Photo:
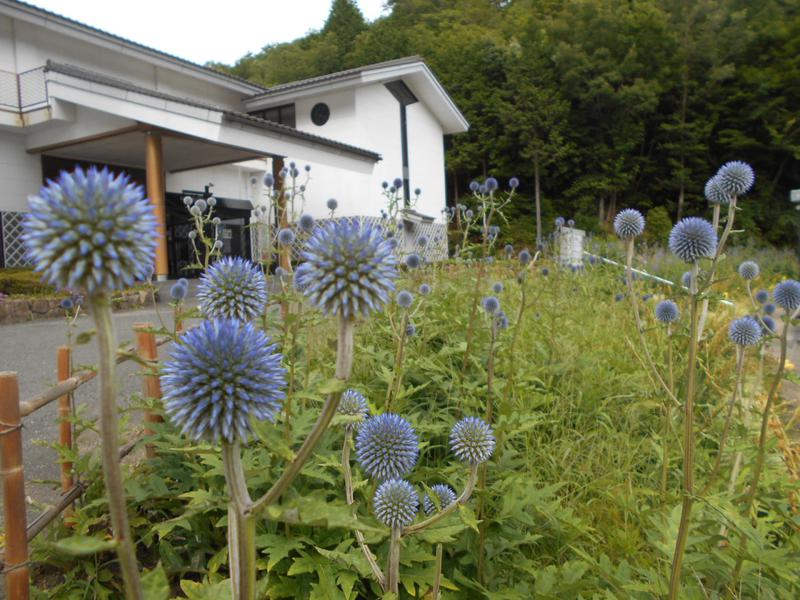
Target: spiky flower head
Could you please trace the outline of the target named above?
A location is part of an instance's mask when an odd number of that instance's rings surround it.
[[[429,295],[431,291],[431,288],[429,284],[424,283],[420,285],[419,290],[420,295],[425,296]]]
[[[512,244],[506,244],[504,247],[504,252],[507,258],[511,257],[514,251],[514,248]]]
[[[336,222],[327,222],[314,230],[300,256],[304,262],[298,266],[295,275],[296,286],[324,313],[339,314],[348,320],[360,314],[366,316],[372,311],[377,310],[388,301],[398,275],[396,258],[393,251],[394,245],[383,237],[380,227],[369,223],[360,224],[357,220],[346,219]]]
[[[435,484],[430,487],[431,492],[435,497],[435,502],[427,493],[423,497],[423,509],[427,516],[446,508],[456,501],[456,495],[453,489],[449,486],[445,484]]]
[[[399,477],[409,472],[416,464],[418,453],[418,438],[410,423],[395,413],[385,413],[368,419],[362,425],[358,433],[355,446],[359,463],[366,474],[380,480],[387,480]]]
[[[546,277],[547,276],[549,275],[549,270],[547,267],[543,267],[541,270],[541,275]]]
[[[163,387],[165,412],[184,434],[198,441],[225,442],[246,441],[252,434],[252,420],[272,420],[279,410],[284,397],[285,371],[281,365],[282,356],[264,333],[247,322],[231,319],[214,319],[205,321],[183,334],[164,367],[161,382]]]
[[[678,222],[671,231],[668,242],[669,248],[677,257],[686,262],[693,262],[700,258],[710,258],[714,256],[717,245],[717,234],[712,224],[702,218],[694,217],[687,217]]]
[[[532,259],[532,256],[529,250],[523,249],[518,256],[519,260],[522,265],[526,265],[530,263]]]
[[[403,308],[409,308],[413,302],[413,294],[405,290],[403,290],[398,293],[396,298],[397,304]]]
[[[509,181],[509,188],[513,190],[517,188],[519,185],[519,179],[516,177],[511,177]]]
[[[188,281],[185,279],[180,279],[174,284],[170,287],[169,294],[171,299],[176,302],[180,302],[185,299],[188,292]]]
[[[492,455],[495,445],[495,439],[491,427],[484,421],[476,417],[465,417],[456,423],[451,430],[450,439],[450,447],[459,460],[473,464],[483,463]]]
[[[29,198],[30,211],[25,216],[23,224],[23,239],[28,257],[47,282],[59,288],[81,289],[91,293],[97,290],[116,290],[130,286],[137,280],[146,279],[154,263],[156,243],[156,222],[151,204],[145,199],[142,187],[132,183],[126,174],[113,175],[106,167],[101,170],[91,166],[86,172],[78,166],[72,173],[62,171],[56,180],[50,180],[36,195]]]
[[[397,189],[401,189],[403,186],[403,179],[399,177],[396,177],[393,181],[393,186]]]
[[[575,223],[574,219],[570,219],[568,220],[567,221],[567,226],[571,228],[575,227]]]
[[[491,193],[498,189],[499,185],[497,179],[493,177],[488,177],[485,182],[484,186],[485,185],[487,192]]]
[[[412,254],[407,255],[405,259],[406,266],[411,269],[415,269],[420,267],[421,263],[421,259],[419,255],[415,253],[410,253]]]
[[[731,341],[738,346],[752,346],[757,344],[762,334],[762,329],[759,323],[752,316],[746,316],[735,320],[729,326],[728,334]]]
[[[555,219],[555,225],[558,229],[559,228],[563,227],[565,224],[565,219],[560,216]]]
[[[769,315],[770,315],[774,314],[777,309],[776,305],[772,303],[769,303],[764,305],[763,310],[764,314]]]
[[[720,188],[716,174],[705,183],[704,194],[707,200],[711,204],[728,204],[730,200],[729,196]]]
[[[758,276],[760,272],[760,268],[758,264],[753,261],[749,260],[741,263],[738,268],[739,275],[745,280],[750,281],[754,279]]]
[[[480,184],[476,181],[474,180],[470,182],[469,187],[470,191],[474,192],[473,193],[478,191]]]
[[[60,301],[59,307],[63,310],[72,310],[74,307],[74,303],[72,299],[73,298],[65,298]]]
[[[405,332],[407,337],[412,337],[417,334],[416,333],[416,326],[412,323],[407,323]]]
[[[279,231],[278,236],[278,240],[281,245],[287,246],[292,244],[295,240],[295,235],[293,231],[289,228],[284,228]]]
[[[621,211],[617,214],[614,220],[614,228],[617,235],[624,240],[629,240],[641,235],[645,227],[645,221],[644,217],[638,210],[629,208]]]
[[[763,325],[763,330],[764,336],[772,332],[773,334],[776,330],[776,324],[773,318],[769,316],[764,316],[760,318]]]
[[[427,237],[427,236],[422,235],[417,238],[416,243],[419,247],[424,248],[428,245],[429,241]]]
[[[626,296],[622,293],[617,293],[614,298],[614,300],[617,302],[621,302],[624,298]]]
[[[688,271],[684,272],[681,278],[681,282],[684,287],[689,288],[690,288],[691,284],[692,275],[691,271]]]
[[[747,163],[740,161],[732,161],[723,165],[719,170],[715,177],[722,192],[731,196],[738,196],[744,194],[750,190],[754,184],[755,176],[752,167]]]
[[[756,301],[760,304],[765,304],[769,299],[769,292],[764,289],[760,289],[755,293],[755,297]]]
[[[483,298],[482,303],[482,307],[487,313],[491,314],[498,310],[500,306],[499,300],[493,296],[488,296]]]
[[[411,484],[404,480],[398,479],[391,479],[381,484],[376,491],[373,502],[375,514],[380,522],[393,529],[401,528],[410,524],[415,519],[419,505],[418,495]]]
[[[794,280],[786,280],[778,283],[773,291],[773,297],[776,304],[788,312],[796,310],[800,305],[800,283]]]
[[[343,392],[337,408],[338,413],[346,416],[358,418],[362,420],[369,416],[369,409],[366,398],[359,392],[353,389],[348,389]]]
[[[331,198],[327,201],[326,205],[329,210],[334,211],[338,208],[338,202],[335,198]]]
[[[315,225],[315,219],[311,214],[305,213],[300,216],[298,223],[301,229],[307,232],[311,232]]]
[[[656,319],[663,324],[670,324],[678,321],[680,317],[680,311],[677,304],[671,300],[663,300],[656,305],[655,312]]]
[[[497,282],[493,284],[492,288],[494,293],[499,294],[503,292],[504,288],[503,284],[501,282]]]
[[[202,275],[198,288],[198,296],[200,307],[203,313],[212,318],[235,318],[241,320],[249,320],[263,313],[267,298],[266,281],[261,269],[249,261],[240,257],[224,257],[215,263]]]

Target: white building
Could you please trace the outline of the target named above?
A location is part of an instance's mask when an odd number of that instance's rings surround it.
[[[380,183],[403,177],[406,191],[423,190],[416,211],[438,219],[445,200],[444,135],[467,131],[467,122],[424,62],[416,56],[268,88],[209,69],[21,2],[0,0],[0,177],[4,187],[0,199],[0,266],[20,266],[24,261],[18,230],[28,197],[61,170],[91,163],[125,171],[146,188],[164,230],[155,268],[159,277],[178,276],[189,255],[187,215],[181,201],[182,196],[214,193],[224,225],[225,253],[250,255],[249,217],[253,208],[265,202],[264,176],[295,160],[305,180],[304,165],[311,166],[303,210],[319,217],[327,215],[326,200],[337,198],[340,216],[377,216],[384,206]]]

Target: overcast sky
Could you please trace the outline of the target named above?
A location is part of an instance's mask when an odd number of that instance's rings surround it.
[[[213,3],[208,0],[140,0],[122,3],[105,0],[26,0],[31,4],[137,42],[200,64],[211,60],[230,64],[248,52],[256,52],[268,44],[293,40],[323,26],[331,4],[331,0],[225,0]],[[366,19],[371,21],[383,14],[383,0],[355,0]]]

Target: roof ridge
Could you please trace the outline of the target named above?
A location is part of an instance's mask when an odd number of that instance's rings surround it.
[[[139,49],[147,51],[200,70],[256,88],[266,90],[266,87],[244,78],[215,69],[180,57],[158,49],[132,40],[77,20],[20,0],[1,0],[4,2],[37,12],[49,18],[54,18],[73,26],[77,26],[131,45]]]

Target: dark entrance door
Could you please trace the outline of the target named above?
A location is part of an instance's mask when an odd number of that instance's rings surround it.
[[[201,270],[189,268],[195,263],[194,250],[188,234],[194,228],[194,224],[182,200],[187,195],[196,198],[208,197],[205,193],[184,191],[182,194],[166,193],[167,238],[169,271],[170,278],[187,277],[198,277]],[[249,221],[253,205],[248,201],[215,197],[217,201],[213,214],[221,219],[219,238],[223,243],[222,252],[224,256],[239,256],[250,259],[251,251]],[[206,235],[213,236],[213,227],[212,225]]]

